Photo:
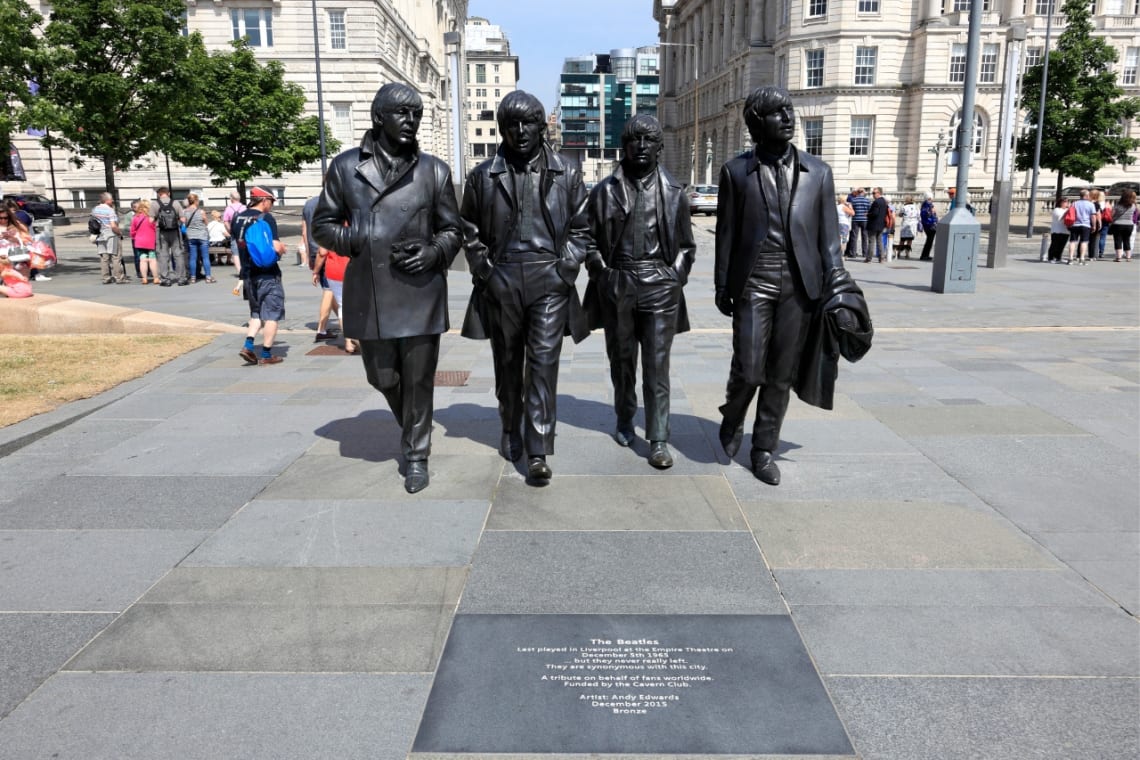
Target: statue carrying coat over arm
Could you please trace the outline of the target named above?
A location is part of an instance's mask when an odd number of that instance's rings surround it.
[[[406,461],[405,488],[413,494],[429,485],[428,460],[431,446],[434,382],[441,334],[449,329],[446,274],[461,245],[460,220],[449,167],[443,161],[419,150],[416,137],[423,112],[421,97],[408,86],[391,82],[378,90],[372,105],[372,126],[359,147],[343,152],[332,161],[313,219],[313,234],[319,245],[351,258],[345,271],[342,312],[345,336],[359,341],[368,382],[383,394],[401,429],[401,448]]]
[[[796,117],[789,94],[781,88],[770,86],[755,89],[746,100],[743,115],[756,148],[725,163],[720,172],[714,277],[716,307],[733,321],[733,353],[718,439],[731,459],[741,446],[745,417],[753,398],[759,396],[751,443],[751,470],[760,481],[777,486],[781,474],[774,459],[792,388],[806,402],[829,409],[840,349],[848,360],[858,360],[869,348],[873,330],[862,292],[844,268],[834,204],[835,192],[832,171],[825,162],[791,145]]]

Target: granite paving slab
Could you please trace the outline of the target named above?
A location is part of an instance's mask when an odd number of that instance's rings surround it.
[[[895,568],[1055,568],[1057,561],[1001,517],[960,505],[921,501],[821,502],[746,501],[741,505],[771,568],[829,568],[836,569]]]
[[[1025,406],[945,407],[933,407],[913,408],[901,407],[876,407],[870,410],[880,421],[902,436],[967,435],[1071,436],[1088,435],[1086,431],[1038,408]]]
[[[452,628],[414,746],[415,752],[518,753],[565,752],[611,754],[655,752],[662,754],[761,753],[855,754],[790,620],[786,615],[747,616],[597,615],[458,615]]]
[[[466,576],[466,569],[458,567],[420,567],[364,568],[342,567],[319,568],[307,567],[274,568],[258,567],[184,567],[175,568],[153,587],[141,601],[150,604],[220,604],[322,606],[421,605],[454,607],[458,602]]]
[[[0,529],[128,529],[215,530],[271,481],[269,477],[225,477],[134,475],[130,476],[63,476],[44,481],[37,480],[27,481],[5,490],[0,497]]]
[[[1060,758],[1067,760],[1122,760],[1140,755],[1140,734],[1136,717],[1140,712],[1140,683],[1133,679],[1037,678],[828,678],[824,679],[862,760],[942,760],[946,758],[984,758],[988,760],[1018,760]]]
[[[158,757],[185,760],[216,760],[220,758],[273,758],[277,760],[311,760],[322,757],[343,760],[405,760],[431,683],[428,675],[164,673],[61,673],[54,677],[27,702],[0,724],[0,745],[20,760],[151,760]]]
[[[278,475],[314,441],[313,435],[299,430],[286,430],[268,433],[254,432],[258,426],[252,426],[244,433],[237,427],[226,427],[215,432],[181,433],[165,425],[133,437],[69,468],[66,473],[76,475],[132,475],[158,468],[166,475],[240,476]]]
[[[182,530],[76,531],[0,530],[0,611],[72,611],[115,612],[125,609],[190,552],[207,534],[203,532]]]
[[[0,613],[0,674],[0,718],[6,715],[62,666],[76,652],[114,619],[114,614]],[[5,744],[0,739],[0,749]]]
[[[720,476],[683,476],[671,472],[667,474],[625,475],[617,485],[615,477],[558,475],[539,493],[518,478],[504,478],[496,494],[487,525],[488,530],[553,531],[558,530],[653,530],[666,531],[747,530],[741,511],[726,481]]]
[[[1093,585],[1134,616],[1140,616],[1140,574],[1136,561],[1132,560],[1100,561],[1094,560],[1070,561],[1071,567]]]
[[[486,531],[472,560],[472,570],[459,607],[463,613],[632,614],[767,614],[787,612],[750,533],[738,532],[550,532]]]
[[[313,598],[308,604],[293,602],[287,604],[237,603],[154,604],[144,601],[131,607],[66,666],[69,671],[227,671],[244,672],[429,673],[435,668],[454,610],[454,606],[406,605],[326,605]]]
[[[1140,511],[1136,507],[1140,484],[1135,452],[1130,455],[1093,437],[986,437],[932,436],[911,438],[911,442],[950,475],[1029,533],[1081,531],[1140,531]]]
[[[268,494],[250,503],[185,559],[184,566],[325,566],[332,567],[444,565],[461,566],[469,563],[489,508],[486,501],[446,501],[423,499],[400,501],[340,501],[333,499],[310,500],[269,498]]]
[[[725,467],[724,472],[740,502],[776,499],[781,501],[862,502],[897,501],[902,494],[907,500],[961,505],[986,510],[987,505],[935,463],[919,457],[903,456],[888,460],[870,453],[862,455],[800,456],[798,451],[777,456],[777,463],[783,475],[779,487],[769,486],[756,479],[748,468],[750,437],[746,432],[743,446],[733,465]]]
[[[867,454],[893,458],[904,455],[917,456],[918,452],[891,429],[876,420],[813,419],[809,420],[786,420],[782,428],[778,452],[783,453],[794,451],[800,455]]]
[[[793,617],[821,673],[828,675],[909,674],[917,675],[1062,676],[1140,676],[1140,630],[1135,619],[1115,607],[984,607],[844,606],[812,605],[792,607]]]
[[[555,454],[547,459],[557,478],[564,476],[655,476],[661,478],[672,478],[684,476],[720,476],[721,467],[716,451],[704,433],[681,435],[673,434],[668,441],[675,465],[667,470],[657,470],[648,464],[650,445],[645,439],[643,430],[638,429],[633,443],[627,447],[621,447],[611,437],[612,430],[603,433],[595,432],[590,435],[558,435],[555,447]],[[521,461],[516,469],[523,470],[526,461]]]
[[[1095,532],[1084,531],[1054,532],[1041,531],[1034,533],[1034,538],[1045,546],[1059,558],[1065,561],[1076,560],[1132,560],[1140,571],[1140,533],[1131,531]]]
[[[431,483],[427,490],[410,496],[403,489],[402,460],[371,461],[344,456],[308,455],[297,458],[262,494],[263,498],[279,500],[368,500],[379,499],[410,502],[482,499],[489,502],[506,463],[494,452],[481,455],[460,455],[442,454],[431,456],[428,464]]]
[[[782,594],[789,605],[796,608],[813,605],[867,606],[992,607],[1010,608],[1027,607],[1104,607],[1110,603],[1105,596],[1068,567],[1046,570],[933,570],[929,569],[859,570],[773,569]]]

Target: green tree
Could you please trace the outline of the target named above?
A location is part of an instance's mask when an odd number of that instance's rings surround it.
[[[35,32],[43,18],[23,0],[0,0],[0,98],[8,107],[0,109],[0,149],[3,153],[3,161],[7,160],[11,134],[19,127],[23,110],[32,98],[28,83],[34,79],[42,51],[39,38]]]
[[[1140,113],[1140,98],[1125,98],[1112,66],[1117,59],[1116,51],[1104,40],[1094,35],[1088,0],[1065,0],[1061,9],[1069,24],[1059,36],[1056,49],[1050,51],[1040,161],[1040,166],[1057,172],[1057,193],[1068,175],[1091,181],[1096,171],[1112,162],[1127,166],[1135,160],[1129,153],[1140,146],[1140,139],[1124,137],[1123,124]],[[1032,168],[1044,65],[1040,64],[1027,70],[1024,80],[1024,106],[1029,109],[1030,128],[1018,147],[1017,167],[1024,170]]]
[[[72,161],[81,166],[85,156],[103,163],[106,188],[118,199],[115,172],[148,153],[164,150],[188,100],[193,101],[197,79],[191,65],[191,52],[203,48],[199,35],[183,35],[184,0],[52,0],[51,16],[43,34],[45,45],[44,64],[37,77],[41,96],[32,102],[31,124],[53,130],[48,140],[77,154]]]
[[[201,68],[206,86],[195,108],[186,113],[178,129],[180,139],[170,146],[170,154],[185,165],[206,167],[216,187],[236,181],[238,191],[244,198],[246,183],[263,176],[281,177],[284,173],[301,171],[303,165],[320,159],[318,117],[302,117],[306,100],[303,90],[299,85],[285,81],[285,69],[280,61],[270,60],[261,65],[244,41],[235,41],[232,50],[211,52]],[[326,153],[335,154],[340,145],[326,130]]]

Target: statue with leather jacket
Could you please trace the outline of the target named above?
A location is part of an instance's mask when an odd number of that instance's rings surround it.
[[[756,478],[773,486],[781,481],[775,457],[792,387],[805,402],[830,409],[839,354],[854,362],[868,350],[873,332],[863,294],[844,268],[834,204],[835,193],[832,171],[827,164],[791,144],[796,119],[789,94],[781,88],[766,85],[752,92],[744,105],[744,118],[756,148],[727,162],[720,171],[716,231],[714,283],[716,307],[733,321],[733,352],[719,437],[727,456],[734,457],[742,442],[745,417],[754,396],[759,395],[751,443],[751,469]]]
[[[593,188],[588,205],[589,222],[595,245],[585,263],[591,278],[582,304],[591,328],[604,327],[616,416],[615,442],[628,447],[635,437],[633,419],[637,409],[636,377],[639,348],[641,353],[646,438],[650,443],[648,463],[661,470],[674,465],[668,446],[670,402],[669,359],[675,334],[690,329],[682,290],[693,264],[695,250],[687,198],[681,185],[658,163],[664,135],[656,118],[641,113],[628,121],[622,133],[623,159],[612,175]]]
[[[313,219],[313,236],[320,245],[350,258],[345,274],[342,307],[346,337],[359,341],[367,379],[384,396],[401,429],[402,452],[406,460],[405,489],[412,494],[428,486],[435,377],[441,334],[449,329],[446,274],[461,245],[461,227],[449,165],[419,150],[416,138],[423,112],[421,97],[410,87],[393,82],[380,88],[371,106],[372,126],[359,147],[343,152],[332,161]]]
[[[529,482],[544,485],[553,474],[546,457],[553,453],[559,361],[564,333],[580,341],[588,334],[574,282],[590,245],[586,214],[587,193],[577,163],[554,152],[545,142],[546,110],[532,94],[514,90],[501,101],[496,116],[503,144],[497,154],[474,169],[468,176],[460,208],[468,263],[475,283],[462,332],[468,338],[490,338],[494,362],[495,386],[502,429],[500,452],[509,461],[519,461],[525,449]]]

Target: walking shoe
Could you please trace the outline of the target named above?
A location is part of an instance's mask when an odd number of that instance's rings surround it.
[[[246,363],[252,365],[258,364],[258,358],[252,349],[243,347],[239,352],[239,354]]]
[[[730,459],[734,457],[738,451],[742,441],[743,433],[743,423],[732,427],[726,419],[721,424],[719,432],[719,439],[726,454]]]
[[[613,434],[614,439],[621,447],[629,447],[635,438],[635,433],[632,424],[619,422]]]
[[[283,362],[283,357],[279,356],[272,356],[259,359],[258,364],[261,365],[266,365],[277,364]]]
[[[667,469],[673,466],[673,459],[665,441],[657,441],[651,443],[650,453],[648,457],[649,464],[655,468],[660,469]]]
[[[189,280],[179,280],[177,283],[178,286],[185,286],[189,284]]]
[[[546,461],[545,456],[531,456],[528,462],[528,480],[536,483],[544,485],[549,481],[552,476],[552,471]]]
[[[193,284],[197,282],[197,279],[192,277],[193,278],[189,278],[188,282],[191,284]]]
[[[407,465],[405,479],[404,483],[405,489],[409,494],[413,494],[423,490],[429,485],[430,479],[426,460],[420,461],[409,461]]]
[[[167,280],[161,280],[159,283],[161,287],[171,287],[173,283],[171,281]]]
[[[52,278],[48,276],[41,273],[35,276],[34,281],[50,281]]]
[[[758,449],[752,451],[751,456],[752,471],[755,477],[763,482],[775,486],[780,484],[780,471],[774,460],[772,453],[768,451]]]

